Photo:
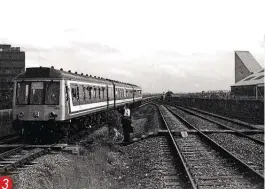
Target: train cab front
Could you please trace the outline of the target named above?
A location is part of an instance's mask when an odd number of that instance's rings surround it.
[[[62,120],[62,107],[60,102],[60,98],[61,88],[60,81],[17,81],[15,83],[13,103],[13,128],[18,131],[23,135],[31,136],[38,135],[42,135],[47,128],[49,130],[56,126],[55,121]]]

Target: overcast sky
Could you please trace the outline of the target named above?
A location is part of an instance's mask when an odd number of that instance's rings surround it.
[[[222,0],[218,1],[212,0],[159,1],[153,0],[133,0],[129,1],[123,0],[108,0],[104,1],[98,0],[91,1],[87,0],[80,1],[76,0],[69,1],[51,0],[40,1],[26,0],[0,0],[1,9],[0,30],[0,43],[8,43],[14,46],[19,46],[26,51],[26,67],[39,66],[52,66],[59,68],[110,78],[139,85],[143,88],[144,92],[161,92],[169,89],[175,92],[190,92],[206,90],[227,90],[234,82],[234,50],[246,50],[251,52],[258,62],[264,65],[265,7],[265,0]]]

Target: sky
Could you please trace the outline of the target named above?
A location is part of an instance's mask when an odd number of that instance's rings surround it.
[[[55,0],[36,1],[28,0],[0,0],[1,8],[0,44],[5,43],[21,47],[26,53],[26,67],[43,66],[61,68],[75,72],[98,76],[132,83],[141,86],[144,92],[151,93],[171,90],[175,92],[197,92],[211,90],[229,90],[234,81],[234,50],[240,50],[250,51],[259,63],[264,67],[265,41],[265,26],[264,22],[265,14],[265,0],[199,0],[187,0],[183,1],[173,0],[114,0],[110,1],[96,0],[92,1],[86,0]]]

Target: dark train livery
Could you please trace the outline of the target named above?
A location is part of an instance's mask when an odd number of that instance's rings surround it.
[[[19,130],[26,137],[31,135],[35,132],[39,132],[44,128],[48,128],[54,132],[86,126],[86,122],[104,117],[105,113],[101,113],[111,108],[118,108],[127,103],[133,105],[137,105],[141,103],[142,97],[142,89],[135,85],[97,77],[63,71],[62,69],[58,70],[51,68],[37,67],[39,68],[27,68],[25,72],[16,77],[14,83],[13,110],[13,126]]]

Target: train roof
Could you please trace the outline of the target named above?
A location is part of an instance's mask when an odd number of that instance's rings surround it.
[[[16,80],[24,79],[29,78],[27,79],[38,78],[43,78],[48,79],[46,78],[57,79],[67,79],[72,80],[85,81],[94,82],[111,84],[113,83],[118,86],[128,87],[132,87],[136,89],[141,89],[139,86],[131,84],[113,80],[105,78],[93,76],[88,74],[84,75],[83,73],[79,74],[77,72],[73,73],[69,70],[68,72],[63,70],[62,67],[60,70],[54,69],[52,66],[51,68],[45,67],[30,67],[32,68],[27,68],[26,71],[18,75],[15,79]]]

